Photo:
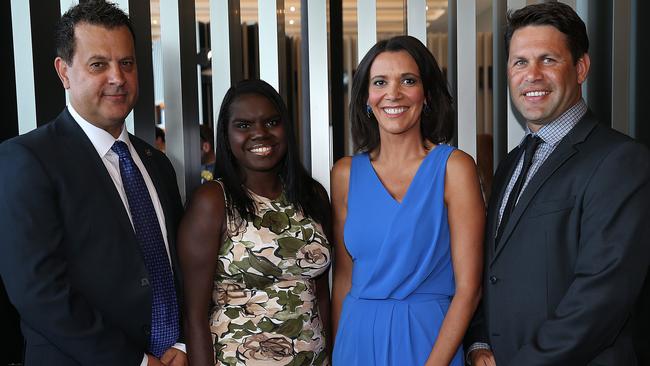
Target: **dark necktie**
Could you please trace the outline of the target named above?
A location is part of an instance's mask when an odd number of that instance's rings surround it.
[[[123,185],[127,198],[135,232],[143,257],[145,266],[148,272],[152,290],[152,308],[151,331],[149,350],[153,355],[159,358],[167,349],[175,344],[179,335],[179,315],[173,275],[162,234],[152,200],[142,175],[132,158],[127,145],[121,141],[116,141],[111,149],[119,156],[119,167]]]
[[[526,138],[523,145],[524,153],[524,158],[521,171],[509,195],[497,232],[495,243],[495,245],[499,243],[504,230],[508,222],[509,217],[513,211],[531,166],[533,157],[537,148],[542,141],[540,137],[529,134]]]

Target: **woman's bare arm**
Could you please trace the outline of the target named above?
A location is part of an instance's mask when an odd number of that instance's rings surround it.
[[[213,281],[217,265],[217,258],[225,225],[225,201],[222,186],[216,182],[208,182],[198,188],[194,193],[179,227],[178,248],[180,262],[183,275],[184,297],[185,301],[184,312],[184,323],[187,345],[187,351],[189,362],[192,366],[215,365],[214,350],[210,331],[208,314],[214,285]]]
[[[351,287],[351,281],[353,261],[346,249],[343,236],[343,231],[347,213],[347,199],[349,180],[351,162],[351,158],[346,157],[339,160],[334,166],[332,170],[331,177],[332,186],[331,190],[332,200],[332,223],[334,248],[333,265],[332,313],[332,338],[334,343],[342,308],[343,301]]]
[[[426,366],[449,365],[461,342],[474,312],[480,300],[483,257],[483,237],[485,221],[485,207],[482,197],[475,163],[471,157],[460,150],[455,150],[449,158],[447,165],[444,196],[448,211],[448,219],[450,231],[452,261],[456,287],[456,291],[444,320],[437,339],[427,361]]]

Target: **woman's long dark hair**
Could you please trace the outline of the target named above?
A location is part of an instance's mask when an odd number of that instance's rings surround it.
[[[394,52],[407,51],[415,61],[419,69],[426,100],[427,109],[422,110],[420,127],[422,138],[435,143],[442,143],[449,142],[453,136],[453,132],[455,115],[452,104],[452,98],[449,92],[446,79],[434,57],[428,49],[416,38],[409,36],[397,36],[387,40],[383,40],[374,45],[361,60],[353,79],[351,94],[349,115],[351,123],[351,132],[356,150],[360,152],[369,152],[379,147],[380,142],[378,125],[374,116],[368,114],[366,109],[368,96],[370,69],[376,57],[383,52]]]
[[[329,225],[329,201],[325,190],[318,182],[311,178],[302,165],[299,159],[294,127],[283,99],[272,86],[262,80],[244,80],[231,87],[227,92],[221,105],[217,123],[216,160],[214,176],[223,182],[229,203],[227,208],[229,216],[234,217],[235,210],[243,220],[251,220],[255,212],[255,205],[250,195],[246,189],[239,171],[239,164],[232,152],[228,137],[228,130],[232,103],[240,96],[250,94],[256,94],[264,97],[269,100],[280,114],[284,128],[287,148],[286,154],[280,163],[279,174],[287,200],[309,217],[324,225]]]

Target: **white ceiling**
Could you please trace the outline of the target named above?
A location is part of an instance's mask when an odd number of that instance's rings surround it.
[[[404,0],[377,0],[377,25],[378,33],[395,34],[404,33]],[[447,22],[446,16],[447,0],[427,0],[427,16],[428,26],[434,31],[446,32]],[[298,35],[300,31],[300,0],[284,0],[285,12],[285,32],[290,35]],[[345,34],[356,34],[356,9],[357,0],[343,0],[343,29]],[[242,22],[253,23],[257,22],[257,8],[258,0],[240,0],[241,16]],[[152,36],[156,40],[160,35],[160,0],[151,0]],[[209,0],[196,0],[196,19],[201,22],[209,23]],[[491,6],[491,0],[477,0],[477,14],[481,13]]]

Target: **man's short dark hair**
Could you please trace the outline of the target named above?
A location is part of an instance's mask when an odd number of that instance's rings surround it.
[[[135,35],[130,21],[126,13],[113,3],[102,0],[86,0],[72,7],[67,11],[63,15],[57,24],[55,37],[57,56],[61,57],[67,64],[71,65],[75,51],[75,26],[81,23],[101,26],[109,29],[113,29],[122,26],[126,26],[129,30],[135,43]]]
[[[554,27],[566,36],[567,45],[573,57],[574,64],[588,51],[589,43],[585,24],[582,20],[572,8],[564,3],[556,2],[547,2],[530,5],[515,11],[509,11],[507,17],[507,26],[505,34],[505,38],[506,54],[509,54],[509,48],[511,39],[515,31],[526,26],[542,26],[546,25]]]

